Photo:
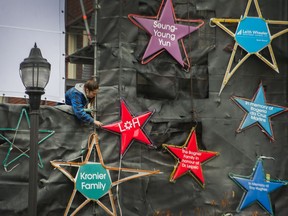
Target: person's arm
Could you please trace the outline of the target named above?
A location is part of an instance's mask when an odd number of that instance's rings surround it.
[[[92,124],[94,123],[94,119],[88,114],[86,113],[84,109],[86,102],[86,100],[82,94],[83,93],[78,92],[74,92],[71,99],[71,104],[73,111],[77,118],[83,122]]]
[[[89,112],[91,115],[94,120],[94,117],[94,111],[88,108],[88,109],[84,109],[85,112]],[[104,124],[102,122],[95,120],[94,121],[94,123],[95,125],[100,127]],[[89,104],[91,104],[91,101],[88,105],[89,108]]]

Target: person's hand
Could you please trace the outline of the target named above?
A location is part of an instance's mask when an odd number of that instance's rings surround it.
[[[94,123],[95,125],[100,127],[104,124],[102,122],[95,120]]]

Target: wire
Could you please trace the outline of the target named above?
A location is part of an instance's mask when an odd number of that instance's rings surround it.
[[[122,210],[120,205],[119,192],[119,183],[116,187],[116,192],[117,202],[119,210],[120,216],[122,216]],[[120,159],[120,161],[118,175],[118,179],[117,179],[119,182],[121,175],[122,161],[123,156],[121,154]]]

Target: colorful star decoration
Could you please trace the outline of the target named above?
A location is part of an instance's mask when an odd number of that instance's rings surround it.
[[[257,0],[248,0],[247,6],[244,14],[240,19],[212,18],[210,21],[218,26],[232,37],[234,38],[235,42],[231,56],[225,74],[221,87],[219,94],[220,95],[222,91],[232,76],[236,71],[251,55],[255,55],[266,64],[278,73],[279,71],[273,49],[271,44],[272,40],[288,32],[288,28],[271,35],[268,25],[288,25],[288,21],[266,20],[263,17]],[[238,48],[238,45],[248,53],[232,68],[233,61]],[[237,29],[235,33],[234,33],[224,25],[221,23],[238,23]],[[252,1],[253,1],[256,8],[257,13],[258,17],[248,16]],[[260,53],[264,48],[268,48],[271,60],[269,60]]]
[[[186,36],[200,28],[205,22],[201,20],[192,20],[178,19],[176,18],[172,2],[172,0],[163,0],[159,9],[157,16],[142,16],[133,14],[129,14],[128,17],[132,22],[140,28],[146,31],[151,37],[148,45],[142,59],[142,64],[145,64],[149,62],[164,51],[166,50],[182,67],[190,68],[190,64],[184,44],[183,39]],[[185,22],[192,23],[190,26],[188,25],[177,24],[176,22]],[[182,53],[184,53],[185,57],[183,61]],[[179,40],[182,47],[180,51]],[[191,25],[195,25],[196,22],[197,26],[193,26]]]
[[[88,142],[88,149],[87,154],[83,162],[71,162],[55,161],[51,161],[52,166],[56,168],[60,171],[74,183],[74,188],[68,203],[65,211],[64,216],[71,215],[75,215],[85,206],[92,201],[98,204],[108,215],[115,216],[117,215],[117,210],[116,210],[114,197],[112,192],[112,188],[124,182],[132,180],[138,178],[152,175],[160,173],[158,170],[154,171],[127,168],[123,168],[106,166],[104,163],[99,144],[98,135],[94,133],[90,135]],[[70,213],[73,202],[75,197],[81,194],[86,198],[84,202],[79,205],[72,213]],[[110,170],[111,171],[130,173],[137,173],[132,175],[125,175],[126,177],[112,181],[110,174]],[[89,161],[94,147],[96,148],[96,152],[100,162],[95,162]],[[73,167],[78,169],[77,173],[75,177],[66,169],[63,167]],[[110,205],[103,203],[100,199],[106,195],[110,195],[109,196]]]
[[[251,100],[242,98],[240,97],[233,96],[231,99],[246,113],[238,129],[237,128],[237,132],[241,132],[243,130],[252,126],[257,125],[261,128],[261,131],[265,133],[272,141],[274,141],[274,137],[270,119],[275,116],[287,111],[288,109],[284,107],[273,105],[266,103],[266,99],[263,86],[262,87],[262,83],[260,83],[260,84],[257,91],[254,96]]]
[[[198,150],[198,146],[196,137],[196,133],[193,127],[184,145],[179,147],[174,145],[163,144],[163,147],[168,150],[169,153],[177,160],[177,164],[174,166],[174,170],[170,177],[170,182],[175,182],[178,178],[189,172],[203,188],[205,185],[204,177],[202,169],[202,165],[208,161],[219,155],[219,153],[217,152],[206,151]]]
[[[143,128],[153,113],[154,112],[147,112],[141,115],[135,117],[130,113],[124,100],[122,98],[120,102],[121,104],[121,121],[114,123],[102,126],[102,128],[116,133],[121,135],[121,148],[120,152],[122,157],[125,153],[126,153],[127,149],[131,144],[133,140],[136,140],[145,144],[152,146],[152,142],[150,140],[145,134],[143,130]]]
[[[229,174],[230,178],[245,191],[236,212],[239,212],[256,202],[266,211],[273,216],[273,212],[269,195],[270,193],[283,186],[288,185],[284,181],[280,181],[270,180],[270,176],[269,178],[265,177],[271,175],[265,173],[263,167],[263,162],[261,158],[259,158],[256,163],[255,167],[251,176],[245,177],[239,175],[233,174]]]
[[[2,163],[6,172],[7,170],[8,172],[7,168],[8,166],[24,156],[28,158],[29,158],[29,154],[30,148],[23,141],[23,137],[17,139],[17,135],[18,136],[23,133],[28,134],[30,133],[30,120],[27,112],[25,108],[21,110],[21,113],[18,122],[15,128],[0,128],[0,131],[4,134],[0,133],[0,139],[2,139],[7,142],[9,146],[8,151]],[[48,134],[42,138],[38,141],[38,145],[42,144],[45,141],[52,136],[55,132],[56,131],[50,130],[44,130],[40,129],[38,132],[40,137],[42,133],[43,134]],[[9,159],[10,155],[14,148],[17,152],[21,152],[17,156],[9,161]],[[40,168],[44,168],[43,167],[42,159],[39,153],[38,154],[39,163],[38,164]],[[22,122],[24,117],[26,118],[26,127],[24,130],[23,127],[24,127]],[[14,133],[13,137],[8,136],[9,134]],[[13,167],[10,171],[19,165],[20,164],[18,164]]]

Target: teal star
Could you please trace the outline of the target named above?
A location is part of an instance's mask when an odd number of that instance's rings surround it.
[[[18,122],[15,128],[0,128],[0,138],[7,142],[9,146],[8,151],[2,163],[4,167],[5,171],[7,171],[7,167],[14,162],[24,156],[28,158],[29,158],[29,154],[27,153],[31,150],[28,146],[24,151],[23,148],[23,140],[16,140],[16,136],[18,135],[18,132],[25,132],[29,133],[30,131],[30,119],[27,112],[25,108],[23,108],[19,117]],[[39,135],[40,134],[47,134],[47,135],[38,141],[38,146],[50,137],[55,133],[55,131],[49,130],[38,130]],[[9,161],[10,154],[13,149],[17,149],[20,153],[19,155]],[[21,129],[20,124],[25,116],[28,128],[29,129]],[[41,169],[43,166],[42,160],[40,155],[38,151],[38,156],[39,162],[38,164]],[[7,132],[14,133],[14,136],[12,137],[5,136],[3,132]],[[17,166],[18,164],[11,169],[11,170]],[[16,143],[16,141],[20,142],[22,143]]]
[[[243,130],[252,126],[256,125],[260,126],[261,130],[262,131],[274,142],[274,138],[271,124],[270,119],[275,116],[287,111],[287,108],[276,105],[274,105],[266,103],[266,99],[264,89],[262,84],[261,82],[256,93],[252,99],[251,100],[239,97],[234,96],[232,99],[242,110],[246,112],[246,113],[237,131],[237,132],[241,132]]]

